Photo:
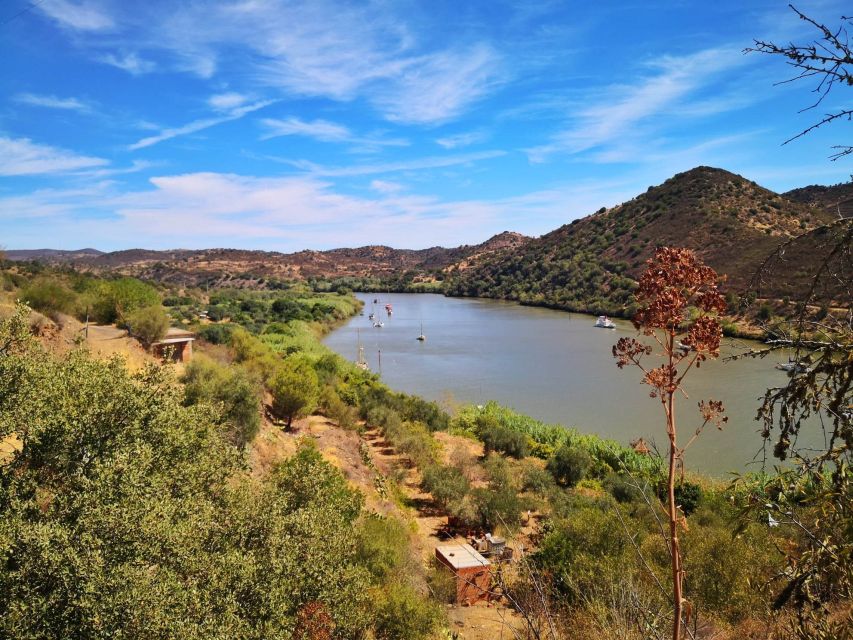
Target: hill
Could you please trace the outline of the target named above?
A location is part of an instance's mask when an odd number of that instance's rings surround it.
[[[517,251],[495,253],[471,269],[455,274],[448,291],[452,295],[502,298],[572,310],[596,313],[625,313],[635,281],[656,247],[664,245],[685,247],[695,250],[707,264],[728,277],[726,286],[735,290],[745,289],[765,257],[784,241],[807,232],[834,218],[824,209],[793,201],[725,170],[708,167],[699,167],[675,176],[628,202],[575,221],[526,244]],[[766,287],[768,294],[792,295],[802,286],[787,278]]]
[[[805,204],[825,211],[836,216],[853,217],[853,181],[830,186],[820,185],[812,185],[792,190],[782,194],[787,199]]]
[[[177,250],[159,251],[136,249],[104,253],[94,250],[72,252],[48,250],[18,250],[6,252],[11,260],[38,260],[54,264],[69,264],[77,268],[100,272],[109,271],[184,286],[235,286],[245,288],[265,288],[279,280],[308,279],[369,278],[387,280],[409,273],[439,277],[449,266],[470,265],[496,252],[525,244],[530,238],[507,230],[478,245],[465,245],[453,248],[435,247],[420,250],[398,249],[380,245],[319,251],[307,250],[289,254],[276,252],[231,249]]]
[[[50,262],[55,262],[72,261],[91,258],[103,255],[103,252],[97,250],[92,248],[84,248],[86,249],[74,250],[40,249],[28,250],[9,250],[4,252],[7,259],[18,261],[33,260],[38,260]]]

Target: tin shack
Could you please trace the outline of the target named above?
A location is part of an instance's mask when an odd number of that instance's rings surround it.
[[[194,333],[175,327],[169,329],[162,339],[151,344],[151,351],[155,356],[165,360],[171,360],[177,362],[188,362],[192,356],[192,344],[195,339]]]
[[[456,579],[456,604],[472,604],[480,600],[489,598],[489,591],[491,584],[490,562],[469,544],[437,546],[435,553],[437,560],[453,572]]]

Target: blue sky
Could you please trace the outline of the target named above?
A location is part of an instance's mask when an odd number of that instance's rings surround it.
[[[678,172],[703,164],[730,169],[777,191],[813,183],[832,184],[850,179],[851,162],[827,160],[845,125],[828,128],[783,147],[780,143],[809,124],[819,114],[797,112],[810,104],[810,84],[772,85],[790,76],[781,60],[741,52],[755,38],[800,41],[812,35],[783,2],[720,0],[716,2],[458,2],[288,2],[284,0],[214,0],[130,2],[123,0],[2,0],[0,8],[0,244],[8,248],[240,247],[285,251],[379,244],[414,248],[479,242],[505,228],[537,236],[573,219],[626,200]],[[797,8],[834,26],[844,12],[844,2],[804,1]],[[826,108],[850,98],[836,90]]]

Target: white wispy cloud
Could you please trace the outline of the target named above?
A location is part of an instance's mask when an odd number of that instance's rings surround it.
[[[484,44],[478,44],[466,49],[433,53],[414,63],[385,88],[379,90],[376,100],[390,120],[404,123],[433,124],[444,122],[461,114],[472,104],[500,84],[502,77],[501,58],[493,48]]]
[[[315,176],[263,177],[208,172],[152,177],[146,190],[117,193],[114,185],[104,182],[84,190],[45,190],[24,196],[0,197],[0,218],[14,220],[31,214],[51,218],[51,229],[75,242],[108,248],[143,246],[166,248],[163,243],[175,243],[178,237],[182,246],[255,246],[288,250],[383,243],[406,248],[477,243],[507,228],[535,235],[602,206],[616,204],[628,188],[625,181],[588,182],[551,188],[502,199],[447,200],[435,195],[407,193],[392,182],[372,181],[372,198],[342,192],[329,181]],[[167,238],[161,234],[165,226],[171,231]]]
[[[91,47],[97,60],[136,74],[152,72],[156,65],[150,58],[156,53],[157,65],[211,79],[237,57],[240,61],[242,78],[268,93],[271,87],[288,96],[315,96],[346,102],[362,97],[391,121],[430,125],[454,119],[501,83],[506,75],[506,60],[486,41],[461,40],[441,47],[427,46],[428,38],[420,38],[409,25],[403,10],[388,3],[341,3],[324,0],[298,4],[287,0],[243,0],[235,3],[206,0],[170,5],[168,11],[146,12],[143,20],[131,11],[132,3],[109,5],[116,13],[115,20],[94,0],[47,0],[48,14],[65,25],[76,25],[76,44]],[[121,39],[105,37],[97,31],[121,28]]]
[[[446,149],[453,149],[468,146],[482,142],[488,139],[488,134],[483,131],[473,131],[455,134],[442,137],[435,140],[436,144]]]
[[[312,121],[307,121],[294,117],[284,119],[262,119],[262,123],[269,131],[261,137],[267,139],[285,136],[300,136],[307,137],[324,142],[334,142],[354,144],[366,149],[384,147],[399,147],[408,146],[409,142],[401,138],[387,138],[379,136],[361,136],[354,134],[347,126],[320,119]]]
[[[161,142],[181,136],[194,133],[231,121],[237,120],[252,112],[257,111],[276,102],[272,100],[264,100],[230,110],[227,114],[211,118],[199,119],[179,127],[163,129],[155,135],[144,138],[129,146],[128,150],[136,150],[152,146]]]
[[[89,0],[79,0],[75,2],[71,0],[46,0],[35,5],[37,9],[62,26],[73,30],[85,32],[98,32],[112,29],[115,25],[114,19],[105,9],[100,2]]]
[[[322,166],[306,161],[279,160],[316,176],[329,177],[345,177],[442,168],[473,163],[496,158],[506,155],[506,151],[498,150],[491,150],[482,152],[442,156],[432,156],[394,162],[354,165],[339,167]]]
[[[745,63],[742,54],[733,48],[716,48],[681,57],[662,57],[652,67],[654,73],[642,77],[636,84],[607,87],[597,98],[588,101],[569,116],[569,126],[553,136],[550,142],[526,150],[531,162],[542,162],[555,153],[576,154],[606,145],[635,134],[638,128],[661,116],[660,120],[691,115],[688,99],[701,89],[706,88],[717,79],[719,73]],[[694,115],[710,115],[712,107],[718,109],[736,108],[732,102],[703,100],[694,111]]]
[[[123,70],[133,75],[141,75],[153,72],[156,68],[156,64],[152,61],[144,59],[134,52],[128,53],[108,53],[99,57],[99,61],[103,63]]]
[[[400,192],[404,189],[403,185],[392,181],[376,180],[372,180],[370,184],[371,190],[381,193],[387,194]]]
[[[51,95],[43,95],[28,93],[22,93],[14,96],[14,101],[24,104],[41,107],[54,109],[76,111],[82,113],[89,113],[93,110],[90,105],[76,98],[62,98]]]
[[[208,99],[208,104],[214,109],[226,111],[240,107],[250,100],[250,96],[235,92],[225,92],[227,93],[215,94]]]
[[[78,170],[104,166],[109,163],[105,159],[77,154],[71,151],[47,145],[37,144],[26,138],[12,138],[0,136],[0,176],[15,176],[66,173]]]

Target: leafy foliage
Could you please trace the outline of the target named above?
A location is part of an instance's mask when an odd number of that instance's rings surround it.
[[[303,358],[292,357],[279,366],[277,371],[270,382],[270,388],[273,395],[273,412],[286,421],[287,428],[290,429],[295,418],[308,414],[315,408],[319,393],[319,383],[316,372],[309,362]]]
[[[238,446],[243,447],[254,438],[260,427],[260,414],[261,392],[259,382],[243,368],[237,365],[223,366],[202,355],[197,355],[189,364],[181,380],[184,384],[184,404],[189,406],[204,403],[221,408],[221,418],[228,440]]]
[[[586,476],[592,466],[592,460],[588,453],[581,449],[575,448],[567,444],[562,444],[554,453],[547,463],[547,468],[557,481],[569,487],[574,486]]]
[[[130,312],[124,317],[124,324],[127,328],[130,335],[134,336],[144,345],[148,346],[164,337],[169,327],[169,317],[160,305],[143,307]]]
[[[403,628],[407,637],[425,637],[438,623],[438,612],[409,587],[386,579],[401,570],[405,546],[392,556],[364,543],[373,539],[404,544],[402,528],[381,526],[362,518],[363,497],[313,448],[306,445],[262,482],[243,473],[239,451],[225,441],[216,425],[218,409],[201,399],[188,407],[168,368],[152,368],[130,376],[120,361],[98,362],[80,350],[58,360],[39,349],[28,335],[25,308],[13,317],[0,323],[0,439],[13,435],[20,445],[0,466],[0,636],[28,639],[55,637],[115,638],[182,637],[256,639],[333,632],[338,638],[391,637]],[[190,387],[210,383],[195,370]]]

